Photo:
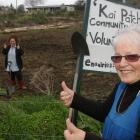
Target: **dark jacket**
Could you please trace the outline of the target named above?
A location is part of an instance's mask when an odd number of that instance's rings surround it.
[[[75,94],[72,102],[71,107],[84,113],[97,120],[101,122],[104,122],[110,111],[110,110],[112,107],[118,87],[119,84],[117,84],[109,96],[103,101],[105,102],[100,102],[92,100],[90,100],[79,95]],[[126,86],[128,87],[125,95],[123,99],[124,100],[120,107],[120,112],[123,112],[129,108],[137,96],[140,90],[140,81],[139,81],[132,84]],[[101,137],[97,136],[93,133],[86,132],[85,140],[105,140]],[[137,131],[135,140],[140,140],[140,120],[137,124]],[[117,108],[119,107],[121,99],[122,99],[123,93],[122,95],[119,101],[118,100],[118,104]],[[133,115],[133,112],[132,113]]]
[[[25,53],[24,52],[21,48],[17,49],[16,47],[16,59],[17,65],[20,71],[23,67],[23,64],[21,56]],[[7,68],[8,62],[8,53],[10,49],[10,46],[11,45],[7,46],[6,50],[4,47],[2,51],[2,52],[5,56],[5,68]]]

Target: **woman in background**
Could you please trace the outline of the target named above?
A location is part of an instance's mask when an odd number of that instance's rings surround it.
[[[4,44],[4,46],[2,52],[5,56],[5,69],[9,74],[11,82],[12,85],[16,85],[16,78],[17,80],[19,85],[19,89],[26,89],[26,87],[24,85],[23,77],[22,72],[23,64],[21,56],[25,53],[24,52],[20,46],[19,46],[17,37],[15,36],[10,36],[8,40],[8,44]]]

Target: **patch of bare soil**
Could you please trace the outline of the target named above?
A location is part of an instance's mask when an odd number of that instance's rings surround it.
[[[70,40],[73,32],[79,30],[77,31],[81,31],[82,24],[77,22],[75,22],[72,26],[66,27],[67,28],[37,30],[23,31],[18,32],[4,33],[0,34],[1,42],[1,50],[3,44],[11,34],[15,34],[19,37],[20,41],[20,44],[23,48],[25,52],[24,57],[23,55],[24,67],[23,72],[26,85],[27,85],[29,91],[33,94],[35,90],[34,90],[30,84],[33,77],[36,72],[40,70],[41,67],[45,66],[47,70],[48,69],[51,69],[54,75],[54,90],[57,95],[61,91],[61,87],[60,85],[61,81],[65,80],[69,87],[72,87],[74,74],[75,72],[76,61],[76,57],[73,53],[71,48],[71,44]],[[81,82],[81,94],[82,94],[87,97],[92,97],[97,99],[100,100],[104,98],[110,93],[113,88],[113,87],[118,81],[117,75],[104,73],[90,72],[85,72],[83,75]],[[1,61],[0,66],[0,81],[1,85],[4,85],[4,83],[8,77],[7,73],[4,72],[4,57],[1,53],[0,58]]]

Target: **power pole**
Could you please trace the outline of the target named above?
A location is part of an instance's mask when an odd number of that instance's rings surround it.
[[[16,1],[16,14],[17,12],[17,0]]]
[[[122,3],[126,3],[126,0],[122,0]]]

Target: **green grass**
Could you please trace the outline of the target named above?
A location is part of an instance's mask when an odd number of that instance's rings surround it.
[[[58,100],[55,98],[51,96],[27,96],[20,98],[16,98],[13,100],[5,101],[1,101],[0,104],[0,140],[52,140],[64,140],[63,135],[64,130],[66,126],[65,125],[65,121],[68,115],[68,109],[64,107],[62,103]],[[95,123],[92,118],[87,118],[85,115],[81,114],[79,116],[78,127],[86,129],[88,128],[88,131],[93,131],[97,133],[99,132],[98,130],[100,129],[99,125],[95,127]]]
[[[0,102],[0,107],[1,105],[0,112],[0,138],[2,138],[8,140],[18,140],[22,139],[28,140],[43,139],[47,139],[51,140],[52,139],[56,139],[55,136],[57,137],[61,137],[62,140],[63,138],[63,131],[65,128],[65,119],[67,115],[67,111],[60,102],[53,98],[54,97],[47,96],[39,97],[41,96],[34,97],[36,96],[30,97],[26,96],[28,97],[21,98],[14,101],[2,102]]]

